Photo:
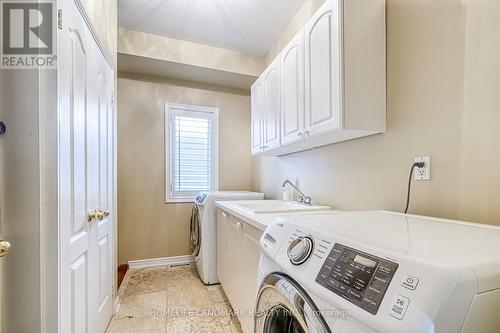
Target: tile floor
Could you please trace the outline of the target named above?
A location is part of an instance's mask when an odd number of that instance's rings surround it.
[[[153,268],[128,271],[118,293],[121,300],[121,306],[118,313],[114,315],[105,333],[187,333],[191,332],[230,333],[242,332],[238,319],[234,315],[228,300],[220,285],[207,286],[202,283],[197,274],[196,269],[190,267],[186,268]]]

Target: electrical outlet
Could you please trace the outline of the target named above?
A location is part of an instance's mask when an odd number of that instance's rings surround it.
[[[415,180],[420,181],[426,181],[430,180],[430,171],[431,163],[430,165],[431,160],[429,155],[424,157],[416,157],[415,159],[415,163],[420,162],[424,162],[424,166],[420,168],[416,167],[414,171],[415,179]]]

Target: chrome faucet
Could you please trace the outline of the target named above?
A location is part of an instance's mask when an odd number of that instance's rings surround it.
[[[298,201],[300,203],[307,205],[311,205],[311,202],[312,200],[310,196],[306,196],[300,189],[293,184],[290,180],[286,179],[283,184],[282,186],[283,188],[288,184],[294,188],[300,195]]]

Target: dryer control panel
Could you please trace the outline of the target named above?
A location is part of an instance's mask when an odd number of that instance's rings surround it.
[[[376,314],[388,287],[398,267],[398,264],[351,248],[340,244],[336,243],[325,261],[316,278],[316,282],[342,297],[372,314]]]

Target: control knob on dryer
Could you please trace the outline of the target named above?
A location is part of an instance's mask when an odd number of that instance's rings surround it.
[[[300,265],[304,263],[308,260],[311,255],[313,251],[314,245],[312,238],[308,237],[300,236],[293,240],[289,246],[287,252],[287,254],[292,264],[296,265]]]

